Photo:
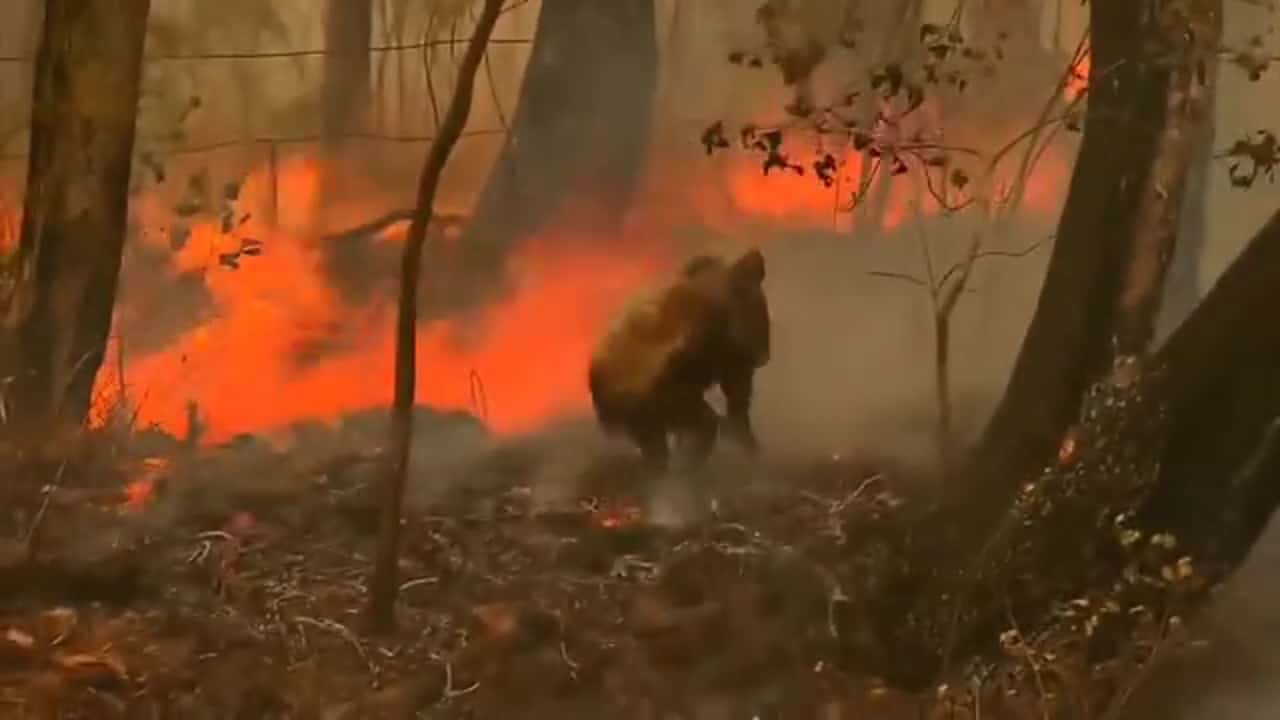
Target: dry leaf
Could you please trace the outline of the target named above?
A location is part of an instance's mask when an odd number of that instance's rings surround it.
[[[46,643],[53,647],[61,644],[74,631],[78,624],[79,617],[77,612],[71,608],[62,607],[49,610],[40,615],[40,632]]]
[[[36,644],[34,637],[24,631],[11,627],[0,634],[0,661],[21,662],[28,662],[34,657]]]
[[[122,662],[116,657],[108,653],[78,653],[76,654],[55,654],[52,659],[54,665],[63,671],[68,678],[82,684],[104,686],[128,684],[128,673]]]

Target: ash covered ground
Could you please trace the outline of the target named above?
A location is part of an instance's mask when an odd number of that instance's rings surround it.
[[[633,451],[602,438],[592,422],[567,423],[523,438],[494,440],[471,415],[419,409],[402,560],[398,632],[388,637],[366,634],[360,616],[375,539],[378,441],[385,433],[380,411],[351,415],[336,425],[300,424],[269,437],[243,436],[220,446],[196,450],[156,432],[91,437],[76,462],[53,468],[53,484],[11,484],[0,556],[0,583],[6,590],[0,622],[0,718],[691,718],[972,717],[946,692],[903,693],[864,673],[848,650],[861,642],[859,598],[872,595],[891,553],[870,536],[907,518],[930,491],[919,470],[858,450],[816,459],[768,455],[755,463],[724,446],[701,472],[646,478]],[[1193,709],[1187,677],[1207,661],[1204,652],[1179,657],[1154,692],[1139,693],[1131,717],[1174,717]],[[987,717],[1042,717],[1039,701],[993,681],[985,704]]]
[[[0,561],[6,595],[0,646],[0,717],[188,717],[200,718],[541,717],[830,717],[847,703],[882,696],[881,689],[843,679],[838,639],[849,632],[842,609],[858,583],[857,569],[841,559],[848,535],[899,509],[903,499],[868,464],[832,457],[817,463],[775,459],[755,464],[725,449],[697,476],[677,473],[663,483],[646,480],[631,452],[602,439],[592,423],[569,424],[518,440],[496,441],[472,417],[419,410],[402,571],[401,629],[394,637],[368,637],[359,623],[376,526],[375,483],[381,412],[350,416],[337,426],[300,425],[270,438],[242,437],[216,448],[194,450],[155,432],[121,443],[95,438],[78,466],[60,466],[54,487],[14,489],[4,535],[13,539]]]

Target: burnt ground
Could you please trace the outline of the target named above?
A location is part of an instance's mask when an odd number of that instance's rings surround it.
[[[398,632],[387,637],[367,634],[360,619],[377,518],[369,490],[374,449],[311,428],[307,447],[282,452],[250,439],[195,453],[159,436],[114,441],[72,470],[58,463],[39,484],[10,484],[0,561],[0,718],[314,718],[328,720],[371,718],[797,718],[1042,717],[1042,703],[1004,687],[984,710],[941,690],[914,695],[890,689],[860,670],[845,650],[860,634],[854,599],[878,590],[863,585],[884,574],[867,566],[888,555],[860,536],[911,505],[868,463],[835,458],[757,468],[727,460],[710,476],[648,483],[630,456],[584,446],[581,463],[551,465],[538,444],[491,448],[464,465],[465,473],[444,485],[419,477],[405,525]],[[155,482],[149,497],[132,503],[123,487],[147,473]]]

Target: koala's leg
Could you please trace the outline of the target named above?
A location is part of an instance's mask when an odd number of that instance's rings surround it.
[[[703,397],[700,396],[685,403],[676,422],[681,434],[690,439],[690,465],[695,468],[701,466],[709,456],[714,448],[718,435],[720,418],[714,409]]]
[[[727,410],[727,429],[730,434],[744,449],[753,454],[759,452],[759,443],[751,423],[750,414],[753,392],[753,382],[754,368],[740,368],[727,373],[722,377],[720,386],[726,400]]]
[[[657,473],[665,472],[669,465],[669,453],[667,433],[666,427],[658,423],[644,423],[632,422],[627,425],[627,433],[639,449],[646,464]]]

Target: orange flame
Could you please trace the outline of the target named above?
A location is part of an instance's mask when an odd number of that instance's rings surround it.
[[[154,499],[160,475],[169,469],[170,465],[167,459],[159,457],[151,457],[143,460],[141,469],[137,477],[127,484],[123,489],[123,496],[122,509],[128,512],[136,512],[142,510]]]
[[[1073,101],[1087,90],[1091,64],[1091,53],[1086,51],[1076,63],[1070,68],[1065,85],[1064,92],[1065,97],[1068,102]]]
[[[306,241],[297,204],[314,206],[318,167],[304,160],[282,165],[277,182],[290,207],[282,206],[280,228],[249,219],[242,233],[262,240],[262,255],[245,258],[237,271],[216,266],[216,257],[239,247],[238,234],[226,234],[215,219],[195,224],[184,247],[173,257],[171,273],[202,272],[216,309],[213,318],[188,330],[162,351],[133,357],[125,371],[133,398],[145,397],[137,411],[139,421],[182,436],[186,427],[186,402],[194,400],[202,413],[207,442],[220,442],[235,434],[272,429],[303,418],[334,419],[346,412],[387,404],[391,394],[394,318],[387,308],[349,307],[327,283],[319,249]],[[501,433],[527,431],[550,419],[584,410],[588,400],[584,379],[591,345],[615,308],[656,271],[661,261],[652,247],[643,251],[613,242],[569,243],[562,238],[538,238],[524,246],[516,260],[522,284],[513,296],[483,313],[480,341],[461,347],[454,322],[420,327],[418,402],[444,408],[471,409],[474,375],[483,381],[491,429]],[[300,344],[333,339],[336,347],[321,360],[299,368],[293,360]],[[270,180],[259,170],[244,183],[242,195],[260,199]],[[98,392],[107,397],[117,394],[114,368],[104,367],[98,378]]]
[[[627,504],[620,504],[616,506],[597,510],[591,514],[596,524],[603,529],[619,529],[631,526],[639,522],[643,516],[641,510],[638,506]]]
[[[324,166],[302,156],[284,161],[252,172],[241,187],[238,213],[249,219],[227,233],[217,217],[193,222],[184,245],[170,256],[169,278],[200,276],[212,300],[213,312],[156,352],[130,354],[125,370],[129,396],[140,427],[155,425],[179,437],[187,433],[187,403],[197,403],[206,443],[219,443],[238,433],[269,431],[299,420],[334,420],[348,413],[389,403],[394,360],[394,310],[385,300],[355,305],[330,285],[315,227]],[[476,386],[482,384],[487,424],[500,435],[534,430],[552,420],[585,412],[589,404],[584,376],[592,344],[621,303],[675,260],[659,228],[695,216],[698,223],[734,233],[746,224],[765,222],[795,228],[847,228],[852,218],[841,208],[863,179],[862,157],[852,151],[843,156],[831,188],[814,178],[813,157],[792,157],[806,168],[803,176],[780,169],[765,176],[755,154],[728,154],[718,163],[701,160],[675,183],[647,188],[645,242],[630,242],[631,237],[577,237],[563,230],[529,239],[515,250],[516,291],[461,327],[458,321],[435,322],[418,329],[418,402],[446,409],[475,410]],[[920,212],[935,216],[941,209],[916,178],[893,178],[878,225],[889,233]],[[1056,212],[1070,165],[1061,152],[1046,152],[1025,187],[1024,207],[1035,212]],[[324,208],[326,220],[336,226],[359,224],[378,214],[372,191]],[[174,215],[158,192],[137,197],[132,210],[145,228],[164,228]],[[100,403],[116,403],[120,385],[113,363],[100,371],[95,392]],[[237,270],[220,266],[219,256],[237,253],[246,237],[261,241],[261,255],[242,258]],[[377,242],[398,243],[404,233],[404,224],[384,230]],[[297,361],[301,347],[323,347],[304,364]],[[162,232],[144,234],[143,242],[165,243]],[[141,478],[130,493],[150,497]],[[277,210],[274,223],[266,221],[268,204]]]

